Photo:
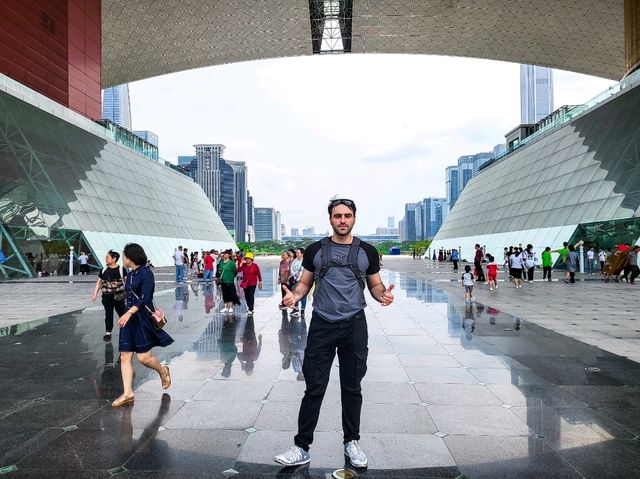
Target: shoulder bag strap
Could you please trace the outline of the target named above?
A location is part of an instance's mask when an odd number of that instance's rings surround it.
[[[321,268],[319,272],[319,278],[323,278],[326,274],[330,266],[331,260],[331,252],[330,239],[327,237],[321,239],[322,264]]]

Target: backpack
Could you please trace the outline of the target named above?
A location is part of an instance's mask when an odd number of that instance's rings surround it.
[[[359,249],[361,242],[359,238],[354,237],[349,249],[347,264],[338,264],[333,261],[331,255],[331,244],[329,236],[321,239],[322,265],[318,274],[319,279],[323,279],[331,267],[346,267],[350,268],[355,278],[358,282],[364,291],[366,274],[363,274],[358,267],[357,260]]]

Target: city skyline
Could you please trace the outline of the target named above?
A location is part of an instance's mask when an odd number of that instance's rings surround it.
[[[252,173],[251,189],[257,204],[271,205],[282,213],[285,223],[291,227],[314,226],[318,232],[330,227],[326,208],[329,198],[336,194],[352,197],[358,206],[355,232],[362,235],[385,225],[384,217],[403,218],[403,204],[413,198],[445,197],[444,169],[459,157],[472,152],[487,151],[504,140],[504,134],[520,122],[519,65],[493,61],[425,56],[367,55],[281,59],[220,66],[184,72],[130,84],[135,114],[134,126],[144,126],[162,136],[163,158],[175,162],[178,156],[190,151],[192,144],[214,138],[225,143],[227,157],[246,162]],[[333,109],[316,109],[315,100],[302,85],[328,78],[339,69],[344,80],[360,86],[350,96],[350,114],[348,127],[338,127]],[[613,82],[554,70],[555,97],[558,104],[575,104],[587,101]],[[370,195],[369,185],[384,185],[383,194]],[[475,72],[472,89],[468,83],[469,68]],[[177,88],[182,92],[179,100],[171,93]],[[242,96],[229,95],[229,91],[243,91]]]

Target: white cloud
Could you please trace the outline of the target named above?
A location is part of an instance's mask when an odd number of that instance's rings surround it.
[[[172,162],[181,154],[192,154],[194,143],[222,143],[227,146],[226,158],[248,162],[249,170],[249,187],[257,206],[273,206],[282,212],[283,222],[289,227],[315,226],[320,232],[327,229],[326,207],[327,199],[337,192],[352,196],[359,206],[358,230],[365,234],[386,223],[387,216],[402,217],[404,204],[429,196],[444,196],[444,169],[462,155],[491,150],[519,120],[519,66],[514,64],[463,58],[399,55],[357,55],[353,54],[292,58],[226,65],[178,73],[130,84],[134,129],[149,129],[159,134],[161,155]],[[606,80],[557,71],[555,77],[555,106],[584,102],[612,83]]]

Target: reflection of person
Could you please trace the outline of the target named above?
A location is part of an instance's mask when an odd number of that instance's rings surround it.
[[[304,317],[302,317],[299,322],[294,318],[292,321],[290,326],[292,342],[291,355],[291,361],[293,369],[297,374],[297,381],[304,381],[304,375],[302,369],[304,358],[304,351],[306,347],[307,339],[307,329]]]
[[[285,307],[292,307],[306,295],[314,282],[317,284],[313,300],[313,313],[307,339],[303,367],[306,389],[301,405],[298,420],[298,433],[294,439],[295,446],[273,459],[284,466],[307,464],[310,460],[309,450],[329,379],[330,371],[337,349],[340,365],[340,375],[344,453],[354,467],[367,467],[367,458],[358,443],[360,436],[360,419],[362,404],[361,382],[367,370],[368,336],[365,312],[366,303],[364,291],[365,282],[372,297],[385,306],[390,305],[394,299],[392,294],[393,286],[385,287],[380,276],[379,258],[377,249],[355,237],[351,233],[356,221],[356,204],[351,200],[338,197],[331,200],[328,206],[328,212],[333,235],[309,246],[304,253],[302,277],[292,292],[282,284],[285,294],[283,302]]]
[[[212,283],[203,283],[204,306],[206,314],[209,314],[215,305],[214,300],[214,292]]]
[[[227,316],[224,320],[221,330],[219,341],[220,360],[222,361],[224,365],[222,373],[221,373],[223,377],[229,377],[231,373],[231,367],[237,356],[237,347],[235,343],[236,327],[236,323]]]
[[[254,366],[260,354],[262,346],[262,335],[259,335],[256,340],[255,326],[253,317],[248,317],[247,320],[242,337],[242,351],[237,353],[237,356],[241,364],[241,368],[247,375],[251,375],[253,372]]]
[[[102,290],[102,301],[105,311],[105,329],[104,340],[110,340],[112,335],[114,312],[114,308],[120,318],[125,312],[125,305],[124,282],[127,273],[125,269],[117,264],[120,254],[110,250],[107,254],[105,258],[106,267],[100,271],[91,300],[96,302],[98,290]]]
[[[178,321],[182,322],[184,318],[183,315],[183,310],[185,309],[184,305],[185,301],[185,294],[186,286],[179,286],[175,288],[175,298],[174,309],[176,312],[176,316]]]
[[[466,340],[472,340],[473,333],[475,330],[475,319],[473,311],[471,304],[467,303],[465,307],[465,314],[462,323],[462,327],[466,334]]]
[[[150,311],[154,311],[153,296],[155,285],[154,274],[147,265],[147,258],[144,250],[139,244],[131,243],[125,246],[123,253],[123,264],[132,270],[127,276],[125,287],[127,311],[120,317],[118,324],[120,328],[119,345],[122,380],[124,390],[123,394],[112,403],[112,407],[119,407],[134,402],[134,395],[132,386],[133,378],[133,356],[135,352],[138,359],[145,367],[155,370],[160,375],[163,389],[167,389],[171,383],[169,368],[161,365],[157,358],[151,352],[152,348],[158,346],[164,347],[173,343],[173,339],[162,329],[156,329]]]

